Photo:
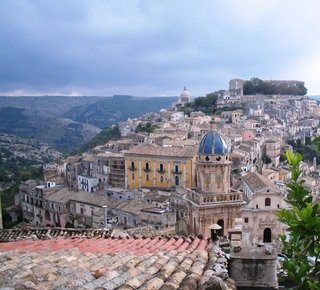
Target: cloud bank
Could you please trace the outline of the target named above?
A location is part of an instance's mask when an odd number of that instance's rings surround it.
[[[43,1],[27,0],[0,0],[0,95],[95,95],[108,96],[116,94],[125,94],[143,96],[179,95],[185,85],[192,96],[199,96],[221,89],[227,89],[229,80],[233,78],[290,79],[304,81],[310,95],[320,93],[320,39],[317,34],[320,29],[320,19],[318,15],[320,4],[319,0],[243,0],[214,1],[204,0],[195,1],[187,0],[154,0],[146,1],[132,0],[128,1],[68,0]]]

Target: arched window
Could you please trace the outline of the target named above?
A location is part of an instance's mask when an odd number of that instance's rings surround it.
[[[132,180],[136,179],[135,178],[135,176],[133,172],[132,174]]]
[[[146,161],[145,166],[146,171],[149,171],[150,170],[150,166],[148,161],[147,163]]]
[[[49,212],[46,210],[45,213],[45,218],[47,221],[51,221],[51,217]]]
[[[180,181],[179,183],[179,177],[177,176],[175,176],[175,185],[178,186],[179,186]]]
[[[265,201],[265,206],[271,206],[271,199],[270,198],[266,198]]]
[[[133,161],[131,161],[131,169],[135,169],[135,162]]]
[[[146,177],[146,181],[149,181],[149,175],[147,173]]]
[[[270,228],[266,228],[263,233],[263,242],[266,243],[271,243],[272,237],[272,233]]]
[[[221,236],[223,236],[224,230],[224,221],[225,220],[221,219],[220,220],[219,219],[217,223],[220,227],[221,225],[221,229],[216,232]]]
[[[160,162],[159,168],[160,172],[164,172],[164,165],[161,163]]]

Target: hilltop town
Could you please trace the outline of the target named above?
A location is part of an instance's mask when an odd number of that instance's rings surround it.
[[[304,144],[306,136],[312,138],[319,136],[319,124],[320,108],[316,101],[305,96],[283,95],[243,95],[242,91],[243,81],[239,79],[230,80],[229,90],[219,91],[217,103],[218,108],[234,106],[239,107],[231,111],[224,111],[219,115],[207,115],[200,111],[186,115],[179,109],[192,100],[190,94],[185,87],[177,101],[169,108],[147,114],[118,124],[122,140],[111,141],[104,145],[98,146],[79,156],[72,156],[53,164],[44,164],[44,181],[29,180],[21,184],[18,206],[22,208],[24,221],[33,225],[44,226],[82,228],[102,228],[108,226],[130,229],[150,225],[159,230],[188,235],[210,235],[208,225],[216,223],[221,226],[220,234],[227,237],[229,231],[237,226],[242,229],[244,238],[242,242],[248,245],[263,243],[275,243],[279,233],[284,233],[285,229],[277,222],[273,212],[287,206],[284,200],[286,193],[285,183],[290,179],[290,172],[282,157],[286,151],[293,148],[286,141],[300,139]],[[310,162],[305,161],[301,165],[306,187],[311,191],[314,198],[318,199],[318,181],[319,169],[315,158]],[[157,127],[152,133],[135,133],[138,126],[147,126],[147,124]],[[302,82],[288,81],[286,86],[299,86]],[[15,212],[11,211],[12,220],[16,219]],[[213,146],[208,153],[208,147]]]
[[[36,228],[52,228],[73,229],[78,231],[63,234],[74,237],[89,236],[88,229],[113,230],[131,235],[149,236],[174,235],[185,237],[220,237],[221,244],[226,241],[225,252],[230,252],[230,245],[234,248],[249,248],[253,246],[270,245],[278,247],[278,235],[286,233],[286,227],[277,221],[274,213],[290,206],[285,201],[287,194],[286,184],[290,179],[290,171],[284,157],[287,150],[293,150],[290,141],[305,143],[320,135],[319,126],[320,107],[316,100],[300,95],[243,95],[243,80],[234,79],[229,82],[229,89],[217,92],[217,109],[231,108],[220,113],[206,114],[201,111],[194,111],[188,115],[182,110],[192,99],[186,87],[172,106],[118,124],[121,139],[97,146],[79,156],[71,156],[54,163],[44,164],[44,180],[29,180],[21,183],[15,206],[9,209],[12,221],[17,220],[21,207],[23,221]],[[320,199],[318,178],[320,170],[317,164],[317,158],[300,163],[305,186],[316,201]],[[301,81],[278,81],[278,85],[289,87],[305,85]],[[153,128],[151,133],[139,132],[138,128]],[[268,283],[277,283],[268,277]]]

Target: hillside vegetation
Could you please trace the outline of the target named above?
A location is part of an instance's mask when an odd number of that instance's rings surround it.
[[[73,153],[81,154],[84,152],[89,150],[99,145],[104,145],[110,141],[113,140],[118,140],[121,138],[118,126],[112,126],[106,128],[90,140],[84,144],[75,152]]]
[[[3,190],[1,196],[2,208],[13,205],[14,203],[14,195],[18,194],[19,190],[18,187],[21,181],[25,181],[29,179],[43,179],[43,163],[50,162],[62,158],[63,154],[53,149],[46,143],[32,139],[27,139],[11,135],[0,133],[0,186]]]
[[[139,117],[144,114],[150,112],[158,112],[163,108],[171,107],[172,102],[176,101],[177,97],[163,97],[141,98],[126,96],[100,97],[76,97],[54,96],[44,96],[42,97],[0,97],[0,132],[14,135],[26,138],[31,138],[43,141],[66,153],[79,149],[83,145],[90,140],[107,127],[117,124],[130,118]]]
[[[129,118],[133,118],[140,117],[144,114],[150,112],[159,112],[163,108],[171,107],[172,102],[176,101],[177,97],[165,97],[143,98],[136,98],[128,96],[112,96],[114,97],[101,99],[93,104],[75,107],[71,109],[66,113],[63,116],[77,122],[85,122],[101,129],[103,129],[109,126],[114,125],[121,121],[125,121]]]

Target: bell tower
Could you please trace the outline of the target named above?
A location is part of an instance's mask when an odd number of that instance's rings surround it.
[[[188,211],[185,218],[188,225],[188,234],[194,235],[201,234],[207,237],[211,236],[210,227],[212,224],[216,224],[220,227],[216,234],[222,236],[228,236],[228,229],[233,228],[235,219],[241,217],[241,208],[244,202],[240,191],[231,188],[230,181],[232,161],[230,159],[228,147],[224,138],[216,132],[210,131],[201,139],[198,152],[195,157],[196,171],[196,189],[186,188],[178,188],[177,193],[172,195],[173,203],[178,205],[178,208],[184,208]]]
[[[192,206],[192,212],[190,213],[194,221],[192,230],[194,234],[201,233],[209,235],[208,229],[213,223],[217,223],[221,228],[217,234],[226,236],[228,233],[228,228],[232,228],[235,218],[240,217],[240,209],[244,202],[241,193],[231,189],[230,181],[232,160],[231,162],[230,158],[228,146],[224,138],[216,132],[209,131],[202,139],[199,145],[198,153],[196,157],[197,187],[196,194],[193,195],[198,198],[197,205]]]
[[[221,135],[215,132],[208,132],[203,138],[200,143],[199,148],[197,159],[197,174],[198,186],[204,195],[230,193],[230,185],[231,163],[230,158],[228,152],[228,147],[226,142]]]

